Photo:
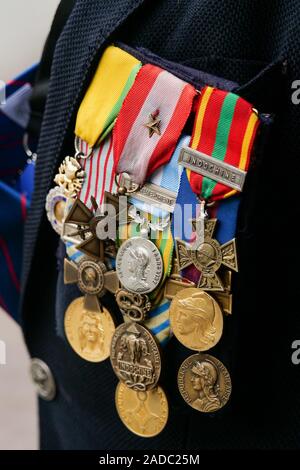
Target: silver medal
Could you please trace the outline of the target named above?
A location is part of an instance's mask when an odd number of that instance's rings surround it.
[[[117,254],[116,261],[116,271],[120,281],[127,290],[134,293],[144,294],[152,292],[160,283],[163,273],[163,261],[160,252],[154,243],[150,239],[139,237],[133,237],[122,244]]]
[[[46,200],[46,205],[45,205],[47,216],[54,230],[61,236],[63,230],[64,216],[67,199],[66,195],[61,187],[56,187],[51,189],[48,194]]]

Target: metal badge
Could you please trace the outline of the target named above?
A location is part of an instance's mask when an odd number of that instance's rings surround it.
[[[60,187],[55,187],[50,190],[47,196],[46,201],[45,210],[46,208],[47,217],[53,228],[57,233],[61,236],[63,232],[64,216],[67,199],[62,188]]]
[[[208,294],[201,289],[193,288],[182,289],[182,290],[176,294],[172,301],[170,308],[170,321],[172,330],[177,339],[187,348],[198,351],[205,351],[215,346],[221,338],[223,330],[223,319],[222,312],[217,302]]]
[[[228,401],[231,394],[232,386],[230,376],[228,371],[221,361],[210,355],[206,354],[194,354],[186,359],[180,367],[178,374],[178,388],[184,400],[194,409],[204,413],[209,413],[214,412],[222,408]]]
[[[45,362],[38,358],[32,358],[30,366],[30,373],[33,381],[36,386],[39,396],[43,399],[47,401],[51,401],[55,398],[56,392],[56,386],[54,378],[52,372],[48,366]]]
[[[116,271],[122,285],[130,292],[144,294],[152,292],[160,283],[163,273],[163,261],[160,252],[154,243],[150,240],[140,237],[133,237],[133,238],[126,240],[121,246],[117,254],[116,261]]]
[[[240,192],[243,190],[245,179],[247,172],[246,172],[227,163],[225,163],[213,157],[205,155],[203,153],[189,147],[184,146],[181,150],[178,161],[179,164],[199,174],[210,178]]]
[[[176,192],[163,188],[155,184],[151,183],[145,183],[142,187],[136,186],[134,191],[130,190],[132,183],[130,177],[124,173],[123,173],[120,180],[120,187],[124,189],[126,195],[134,198],[138,200],[157,207],[166,212],[173,213],[176,202]]]
[[[218,303],[221,308],[223,313],[227,315],[232,315],[232,303],[231,284],[231,276],[232,272],[228,270],[223,270],[219,275],[221,279],[224,290],[223,292],[216,292],[212,291],[211,294]],[[173,272],[170,277],[166,280],[164,292],[164,297],[171,301],[180,291],[193,287],[196,287],[196,284],[189,280]]]
[[[103,261],[104,257],[104,241],[97,238],[96,231],[97,224],[103,219],[103,216],[94,214],[81,200],[77,198],[74,203],[65,219],[65,224],[71,224],[76,226],[76,230],[72,233],[69,233],[69,237],[75,237],[80,236],[82,241],[75,247],[87,255]]]
[[[54,181],[57,185],[63,189],[64,194],[68,197],[75,197],[78,193],[81,190],[85,175],[85,172],[82,168],[77,158],[73,157],[67,156],[63,161],[59,167],[58,172],[55,177]]]
[[[66,312],[64,321],[65,333],[69,343],[75,352],[82,358],[90,362],[101,362],[108,358],[110,353],[110,346],[115,327],[113,319],[108,310],[102,307],[100,312],[91,311],[85,306],[85,298],[81,297],[74,300],[69,306]]]
[[[161,135],[161,129],[160,131],[161,123],[161,119],[159,119],[159,110],[156,110],[156,111],[150,114],[148,122],[143,125],[148,129],[149,133],[149,138],[151,138],[154,134]]]
[[[127,210],[127,204],[119,203],[118,197],[105,192],[104,199],[104,212],[98,205],[94,197],[90,197],[93,207],[93,212],[77,197],[65,219],[65,225],[72,225],[76,229],[72,231],[69,230],[67,235],[70,240],[80,237],[82,241],[75,247],[80,251],[89,256],[97,259],[103,261],[105,253],[111,254],[112,240],[105,238],[106,234],[106,227],[108,222],[107,217],[106,208],[109,204],[114,207],[114,214],[110,218],[110,223],[116,227],[119,222],[122,218],[123,213]]]
[[[219,244],[218,241],[212,238],[215,228],[217,220],[215,219],[211,219],[206,226],[204,240],[197,249],[193,249],[190,244],[180,240],[176,240],[176,251],[180,271],[181,270],[193,264],[201,273],[198,285],[202,290],[219,291],[224,291],[224,286],[221,278],[217,273],[221,266],[225,266],[231,270],[238,271],[236,247],[235,239],[229,241],[222,245]]]
[[[144,438],[153,437],[159,434],[165,427],[168,421],[169,409],[167,398],[163,389],[159,386],[152,390],[146,391],[139,391],[137,392],[128,388],[127,386],[120,382],[117,387],[115,397],[116,408],[120,418],[124,425],[133,433]]]
[[[95,261],[91,259],[83,258],[78,264],[65,258],[64,263],[64,280],[65,284],[77,283],[78,286],[81,292],[85,294],[84,303],[86,309],[97,312],[102,310],[97,298],[103,296],[108,291],[114,294],[119,287],[119,282],[117,274],[113,271],[107,271],[106,267],[104,263]]]
[[[127,322],[120,325],[116,330],[111,342],[111,349],[110,358],[113,370],[117,376],[127,387],[137,391],[144,391],[152,389],[155,387],[159,379],[161,371],[161,357],[159,348],[153,335],[144,327],[138,323]]]
[[[151,307],[151,302],[146,294],[139,294],[133,293],[121,288],[117,291],[115,295],[116,301],[121,312],[125,316],[132,321],[143,322],[146,318],[146,314],[150,311]]]

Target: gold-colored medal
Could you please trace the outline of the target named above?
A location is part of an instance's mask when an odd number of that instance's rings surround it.
[[[185,360],[180,367],[178,374],[178,388],[184,400],[193,408],[201,412],[207,413],[214,412],[222,408],[228,401],[231,394],[232,386],[230,376],[228,371],[221,361],[210,355],[201,353],[192,355]]]
[[[160,386],[148,391],[135,391],[129,388],[121,382],[117,386],[115,397],[116,407],[120,418],[124,425],[133,433],[144,438],[157,436],[166,426],[168,420],[169,410],[167,398],[163,390]]]
[[[221,310],[217,302],[211,296],[201,289],[192,287],[180,290],[173,299],[170,308],[170,317],[171,327],[177,339],[185,346],[190,349],[198,351],[205,351],[216,345],[222,336],[223,328],[223,318]]]
[[[103,361],[109,357],[111,341],[115,330],[114,322],[109,312],[106,308],[102,307],[100,312],[89,310],[85,307],[85,301],[84,297],[79,297],[72,302],[67,309],[65,315],[65,334],[73,350],[82,358],[90,362],[99,362]]]

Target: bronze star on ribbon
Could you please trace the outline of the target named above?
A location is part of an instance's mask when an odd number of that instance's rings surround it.
[[[181,240],[176,240],[176,248],[178,264],[180,271],[193,264],[200,273],[200,278],[198,283],[198,287],[204,290],[211,291],[219,291],[223,292],[225,290],[223,282],[221,278],[217,273],[221,266],[225,266],[231,270],[238,272],[236,245],[235,238],[222,245],[216,240],[212,238],[216,227],[217,219],[210,219],[205,222],[204,238],[195,250],[190,244]],[[193,227],[197,235],[197,220],[192,220]]]
[[[153,113],[150,114],[149,118],[149,122],[145,124],[145,127],[148,128],[149,132],[149,138],[151,138],[154,134],[155,133],[160,136],[161,134],[160,128],[161,122],[162,121],[158,118],[159,112],[158,110]]]

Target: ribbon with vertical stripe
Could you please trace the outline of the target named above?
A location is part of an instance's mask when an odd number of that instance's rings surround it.
[[[234,93],[228,92],[207,86],[202,91],[196,115],[190,147],[242,170],[247,171],[255,138],[260,122],[257,112],[254,111],[251,104]],[[195,193],[205,199],[216,200],[227,198],[238,192],[225,185],[215,181],[206,176],[200,175],[190,170],[187,170],[188,179],[192,188]]]
[[[109,46],[105,50],[100,60],[97,70],[79,108],[76,121],[75,134],[87,143],[91,147],[93,147],[107,136],[112,129],[114,125],[124,99],[130,89],[141,66],[141,62],[131,55],[119,48],[114,46]]]
[[[83,185],[78,195],[79,199],[90,209],[92,209],[91,196],[94,197],[99,207],[101,207],[104,201],[104,195],[105,191],[111,193],[116,191],[115,174],[113,168],[114,162],[113,153],[112,136],[111,134],[97,146],[93,149],[90,158],[79,159],[81,166],[84,170],[86,175]],[[87,143],[81,140],[79,142],[79,149],[84,154],[88,154]]]
[[[156,66],[147,64],[142,66],[121,108],[114,130],[114,155],[116,172],[129,174],[135,183],[142,184],[155,170],[169,161],[175,149],[178,140],[191,111],[193,101],[196,91],[194,87],[176,77],[172,74]],[[155,116],[159,122],[155,132],[149,134],[149,121]]]

